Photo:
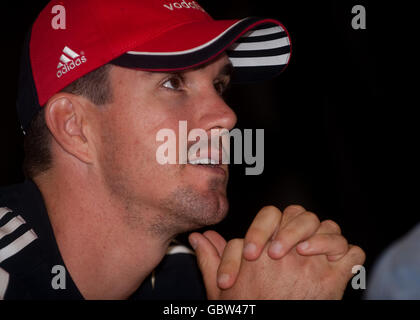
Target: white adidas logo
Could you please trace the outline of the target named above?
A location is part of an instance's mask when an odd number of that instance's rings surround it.
[[[60,58],[60,61],[57,66],[58,71],[57,72],[57,78],[60,78],[65,74],[79,66],[87,61],[86,57],[83,55],[81,56],[69,48],[70,47],[65,46],[63,50],[63,52]]]

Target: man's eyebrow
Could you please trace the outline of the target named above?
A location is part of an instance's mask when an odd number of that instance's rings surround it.
[[[224,75],[228,76],[232,76],[233,72],[234,72],[234,68],[231,62],[229,61],[221,68],[218,74],[220,77],[220,75],[224,76]],[[212,63],[211,61],[204,64],[191,68],[193,69],[182,70],[184,71],[174,72],[175,73],[179,73],[186,72],[190,70],[196,70],[203,69],[207,66]]]
[[[219,75],[227,76],[231,77],[234,71],[234,68],[231,62],[225,64],[222,68],[219,73]]]

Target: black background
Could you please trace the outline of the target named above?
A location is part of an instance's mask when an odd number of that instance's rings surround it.
[[[414,168],[415,134],[414,102],[405,102],[411,92],[404,84],[406,77],[401,72],[410,72],[410,61],[406,53],[410,44],[401,39],[406,30],[399,23],[410,9],[401,5],[388,5],[381,1],[274,1],[270,2],[243,0],[238,1],[200,0],[201,5],[216,19],[239,18],[250,16],[270,17],[279,19],[289,31],[292,39],[292,57],[288,68],[277,79],[256,85],[234,86],[228,96],[228,102],[238,114],[238,128],[265,128],[265,170],[261,176],[245,176],[245,166],[236,165],[231,167],[231,178],[228,190],[231,208],[228,218],[215,228],[227,238],[243,237],[254,216],[263,205],[273,204],[282,209],[293,203],[300,204],[323,219],[333,219],[342,227],[343,233],[349,241],[362,247],[367,255],[367,277],[374,261],[386,246],[409,230],[419,221],[414,205],[416,201],[415,192],[417,188]],[[15,111],[19,55],[25,32],[47,1],[20,1],[1,5],[3,14],[1,59],[2,63],[2,103],[0,107],[0,186],[23,181],[21,166],[23,156],[21,135]],[[351,27],[352,7],[359,4],[364,5],[367,13],[367,30],[355,30]],[[348,288],[345,297],[358,300],[362,293]]]

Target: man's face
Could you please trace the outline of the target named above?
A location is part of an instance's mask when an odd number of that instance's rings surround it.
[[[225,103],[221,94],[230,81],[230,62],[225,54],[203,67],[176,73],[162,73],[133,70],[114,66],[110,72],[113,101],[98,112],[98,162],[104,182],[114,196],[123,201],[129,213],[128,221],[134,227],[137,222],[151,226],[152,231],[158,232],[177,233],[219,222],[226,215],[228,208],[226,189],[228,178],[228,165],[221,165],[216,168],[204,165],[180,164],[159,164],[156,159],[156,151],[163,142],[156,142],[157,133],[162,129],[172,129],[179,139],[179,121],[187,121],[188,131],[197,128],[205,130],[210,140],[210,130],[224,128],[231,130],[236,122],[236,115]],[[149,213],[161,212],[158,216]],[[179,145],[177,141],[177,155]]]

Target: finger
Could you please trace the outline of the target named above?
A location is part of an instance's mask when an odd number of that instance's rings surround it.
[[[314,255],[326,255],[329,261],[336,261],[340,259],[346,255],[349,249],[348,241],[341,235],[337,234],[315,234],[307,240],[299,244],[296,248],[298,253],[305,256]]]
[[[206,289],[208,299],[217,299],[219,295],[220,291],[217,285],[217,270],[220,263],[220,257],[218,252],[216,248],[206,237],[199,233],[193,233],[189,235],[189,241],[192,247],[194,248],[197,258],[198,265],[201,271]]]
[[[319,229],[320,222],[317,216],[313,213],[306,211],[297,216],[283,227],[283,223],[276,237],[270,245],[268,252],[269,256],[274,259],[278,259],[282,257],[290,251],[294,247],[299,243],[307,239],[314,234]]]
[[[349,245],[350,248],[348,252],[343,258],[338,261],[333,263],[338,265],[340,269],[342,274],[346,277],[346,280],[349,280],[354,275],[352,272],[354,266],[363,265],[365,261],[366,257],[366,255],[364,251],[359,247],[354,245]]]
[[[218,252],[220,258],[222,255],[226,245],[226,241],[220,234],[215,231],[211,230],[207,231],[202,234],[214,245]]]
[[[267,243],[272,237],[278,226],[281,220],[282,216],[281,211],[277,208],[273,206],[266,206],[261,209],[256,216],[246,234],[244,244],[244,258],[248,260],[256,260],[260,255]]]
[[[239,271],[242,259],[243,243],[243,239],[233,239],[227,243],[218,269],[217,276],[217,282],[220,289],[228,289],[233,286],[237,278]]]
[[[325,220],[323,221],[322,221],[318,230],[317,229],[317,233],[334,234],[342,234],[340,226],[335,222],[331,220]]]
[[[305,212],[306,210],[305,208],[299,205],[288,205],[283,211],[282,224],[285,225],[295,218],[299,215]]]

